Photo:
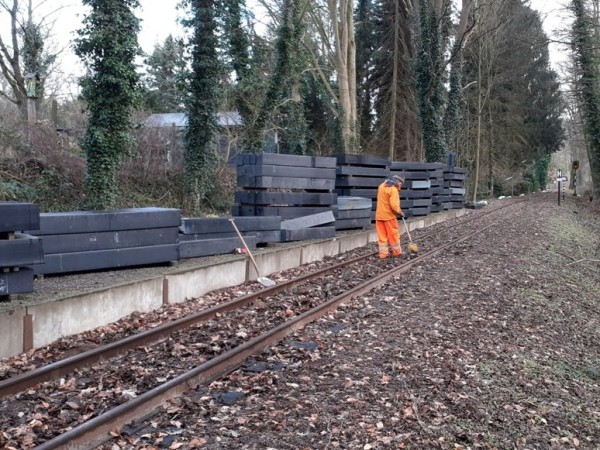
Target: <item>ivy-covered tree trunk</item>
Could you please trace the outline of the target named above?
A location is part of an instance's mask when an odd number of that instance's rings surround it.
[[[87,167],[85,185],[87,207],[94,209],[114,208],[118,189],[117,175],[121,158],[128,150],[131,144],[130,129],[130,116],[138,94],[138,76],[133,59],[140,53],[137,38],[139,27],[139,19],[133,14],[133,9],[139,6],[138,0],[83,0],[83,4],[90,7],[91,11],[85,18],[76,43],[75,52],[83,60],[90,74],[81,81],[82,95],[89,111],[89,124],[82,144],[87,158]]]
[[[248,152],[260,152],[262,148],[264,130],[268,120],[282,98],[289,80],[298,77],[293,72],[301,35],[301,29],[299,20],[300,12],[300,0],[285,0],[282,8],[282,21],[279,30],[276,43],[276,51],[277,57],[276,66],[264,99],[253,123],[247,128],[245,145]]]
[[[235,103],[244,124],[249,123],[252,112],[251,106],[252,102],[250,91],[251,77],[252,73],[250,55],[249,56],[250,39],[242,27],[242,13],[245,7],[245,0],[230,0],[226,5],[226,11],[224,23],[226,36],[228,36],[232,67],[236,74]]]
[[[420,24],[420,35],[416,60],[416,79],[417,93],[426,159],[429,162],[441,162],[445,160],[447,152],[444,131],[442,124],[445,90],[443,83],[444,59],[445,46],[448,36],[450,8],[443,7],[440,15],[428,0],[420,0],[419,4]]]
[[[595,42],[593,38],[593,28],[591,20],[585,9],[585,2],[581,0],[572,0],[572,8],[575,18],[573,25],[573,46],[579,79],[579,96],[581,104],[585,133],[589,143],[588,152],[595,197],[600,199],[600,84],[599,75],[596,69],[594,54]]]
[[[185,150],[185,172],[184,179],[186,187],[188,208],[192,211],[199,211],[208,193],[214,186],[214,177],[217,160],[215,150],[215,137],[217,128],[218,98],[220,73],[217,52],[218,41],[216,35],[216,25],[214,17],[215,0],[187,0],[183,3],[191,8],[191,18],[184,23],[192,30],[191,44],[191,70],[190,89],[187,105],[188,126],[186,131]]]

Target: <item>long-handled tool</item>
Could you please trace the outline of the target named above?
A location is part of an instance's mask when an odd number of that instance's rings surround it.
[[[231,217],[229,220],[243,244],[255,268],[258,275],[257,281],[262,285],[266,287],[275,286],[276,284],[274,281],[266,277],[260,276],[260,272],[257,264],[252,254],[243,237],[239,231],[234,221]]]
[[[418,245],[412,241],[410,233],[406,222],[404,216],[402,216],[402,218],[409,240],[408,248],[410,254],[417,254],[419,250]]]

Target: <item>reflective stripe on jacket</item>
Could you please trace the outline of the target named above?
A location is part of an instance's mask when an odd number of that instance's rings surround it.
[[[377,195],[377,204],[375,218],[377,220],[391,220],[396,218],[401,211],[400,204],[400,189],[394,185],[390,185],[385,181],[379,185]]]

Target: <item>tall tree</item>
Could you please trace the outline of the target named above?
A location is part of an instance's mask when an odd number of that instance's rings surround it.
[[[187,74],[186,69],[185,46],[182,40],[176,39],[169,35],[162,44],[156,44],[151,55],[146,58],[145,62],[147,66],[147,75],[144,80],[146,89],[145,98],[146,107],[155,112],[162,113],[183,111],[184,107],[186,88],[185,83]]]
[[[187,202],[190,210],[199,212],[209,192],[215,185],[214,175],[217,161],[215,150],[215,137],[217,129],[217,119],[219,100],[219,82],[221,78],[220,62],[217,55],[218,41],[216,33],[215,8],[217,6],[215,0],[183,0],[182,5],[189,8],[190,17],[183,22],[191,31],[190,45],[191,51],[191,69],[186,109],[188,120],[185,139],[185,173],[184,178],[187,191]]]
[[[82,145],[87,159],[87,169],[85,183],[87,207],[97,209],[114,207],[118,190],[117,175],[121,158],[128,150],[131,144],[130,129],[130,116],[138,95],[138,77],[134,61],[140,52],[137,40],[139,29],[139,20],[132,11],[139,6],[138,0],[83,0],[83,4],[90,7],[92,11],[83,19],[83,28],[79,30],[75,45],[75,53],[84,61],[89,74],[81,81],[82,95],[90,115],[87,129]]]
[[[304,153],[305,149],[304,126],[304,120],[300,102],[299,57],[301,39],[304,28],[301,22],[302,5],[300,0],[284,0],[281,13],[282,17],[279,27],[276,40],[276,63],[270,81],[268,89],[252,123],[248,128],[246,135],[246,149],[253,152],[260,152],[262,148],[264,130],[268,120],[284,98],[285,94],[289,93],[287,99],[295,103],[286,107],[289,120],[288,126],[299,127],[290,131],[291,143],[290,147],[294,153]]]
[[[356,153],[358,149],[357,126],[358,128],[357,107],[356,68],[356,43],[354,33],[354,0],[319,0],[308,3],[308,11],[310,20],[318,36],[313,38],[318,44],[309,46],[312,53],[313,65],[312,69],[317,73],[331,97],[332,110],[339,120],[344,151],[348,153]]]
[[[375,96],[374,108],[376,112],[375,133],[372,147],[379,148],[392,160],[420,160],[421,136],[421,129],[418,119],[418,109],[415,96],[413,62],[415,51],[414,45],[415,39],[413,17],[415,13],[415,4],[413,0],[383,0],[376,13],[379,20],[378,43],[373,55],[374,72],[373,77]]]
[[[425,157],[428,162],[443,162],[447,152],[444,130],[442,126],[443,110],[446,103],[445,78],[445,54],[449,40],[451,21],[450,23],[451,5],[450,0],[419,0],[419,35],[415,65],[417,93],[425,152]]]
[[[586,2],[582,0],[572,0],[571,5],[574,17],[572,36],[573,44],[573,49],[577,71],[577,83],[585,132],[588,142],[588,157],[590,162],[592,179],[594,187],[594,194],[596,198],[600,198],[600,81],[596,63],[594,29],[589,13],[586,9]]]

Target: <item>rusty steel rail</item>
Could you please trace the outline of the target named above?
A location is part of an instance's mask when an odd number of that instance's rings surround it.
[[[0,399],[21,392],[38,384],[54,380],[80,369],[120,356],[140,346],[153,344],[172,333],[209,320],[219,315],[238,309],[259,299],[265,298],[317,278],[322,277],[347,266],[355,264],[378,253],[372,252],[318,270],[294,279],[282,282],[272,287],[265,288],[255,293],[248,294],[207,309],[158,326],[136,334],[95,348],[18,375],[0,381]],[[446,227],[443,231],[462,225],[470,221],[495,212],[501,209],[520,203],[520,200],[485,213]],[[420,236],[421,239],[438,234],[438,231]],[[417,261],[418,257],[411,261]]]
[[[497,221],[487,226],[462,236],[378,275],[370,280],[285,322],[239,346],[227,351],[191,370],[153,389],[66,432],[36,447],[37,450],[64,449],[91,449],[111,439],[110,432],[134,421],[138,421],[150,416],[166,401],[182,396],[185,392],[206,384],[236,369],[249,357],[270,347],[297,330],[336,309],[338,305],[382,285],[391,278],[407,271],[416,263],[429,258],[456,244],[461,242],[494,226]]]

